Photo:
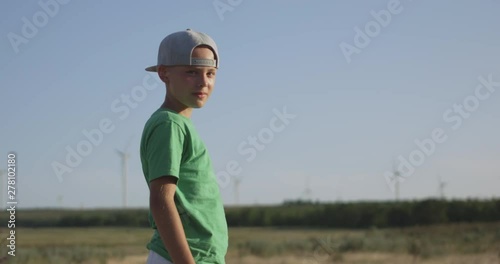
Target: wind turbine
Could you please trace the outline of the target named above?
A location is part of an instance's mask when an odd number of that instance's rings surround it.
[[[310,177],[309,174],[306,178],[305,188],[303,192],[304,201],[309,202],[313,201],[312,200],[312,191],[310,187]]]
[[[438,186],[438,190],[440,198],[440,199],[444,200],[445,198],[444,190],[447,185],[447,182],[443,181],[439,173],[437,174]]]
[[[342,200],[342,189],[340,187],[336,187],[336,191],[337,195],[336,200],[338,202],[342,202],[343,198]]]
[[[63,207],[63,195],[58,195],[57,198],[56,197],[58,207],[61,208]]]
[[[234,201],[235,205],[239,205],[239,187],[242,179],[241,178],[237,176],[233,176],[233,187]]]
[[[127,188],[128,168],[128,161],[130,157],[130,153],[127,152],[132,139],[131,137],[130,139],[123,151],[116,149],[117,154],[121,157],[122,161],[122,201],[123,207],[127,208]]]
[[[335,184],[336,202],[342,202],[343,198],[342,199],[343,190],[345,187],[345,174],[341,174],[339,177],[339,178],[336,185]]]
[[[402,175],[397,169],[396,167],[396,163],[394,161],[393,166],[393,176],[395,180],[395,200],[398,201],[400,200],[400,179]]]

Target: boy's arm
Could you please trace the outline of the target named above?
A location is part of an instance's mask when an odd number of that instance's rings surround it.
[[[165,176],[156,179],[150,182],[150,208],[159,233],[166,248],[175,264],[195,264],[194,260],[192,256],[176,206],[174,200],[174,196],[176,189],[176,178],[172,176]]]

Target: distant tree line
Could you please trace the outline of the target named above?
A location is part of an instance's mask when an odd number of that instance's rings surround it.
[[[491,222],[500,221],[500,199],[484,200],[447,200],[429,199],[419,201],[385,202],[364,202],[332,203],[326,204],[301,201],[286,201],[283,206],[275,207],[249,207],[233,208],[227,211],[227,218],[229,226],[289,226],[312,227],[347,228],[390,227],[397,227],[466,222]]]
[[[283,205],[269,206],[252,206],[226,207],[226,217],[229,226],[280,227],[311,227],[344,228],[397,227],[466,222],[491,222],[500,221],[500,199],[480,200],[449,200],[428,199],[428,200],[392,202],[358,202],[324,203],[304,201],[286,201]],[[145,227],[149,226],[147,209],[123,209],[67,210],[45,209],[35,209],[31,210],[17,210],[16,227],[75,227],[108,226]],[[8,215],[3,212],[0,215],[0,220],[6,224]]]

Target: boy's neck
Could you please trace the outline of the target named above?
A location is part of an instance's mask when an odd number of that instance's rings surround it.
[[[177,102],[175,102],[171,100],[167,97],[161,106],[161,108],[166,108],[176,112],[181,115],[188,118],[191,118],[191,116],[193,108],[185,106]]]

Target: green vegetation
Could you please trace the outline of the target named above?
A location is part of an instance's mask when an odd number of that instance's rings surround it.
[[[18,209],[16,212],[16,226],[29,227],[95,227],[102,226],[125,227],[149,227],[148,217],[148,211],[145,209],[94,209],[87,210],[66,209]],[[8,212],[0,214],[0,221],[7,223]]]
[[[431,200],[392,202],[362,202],[340,203],[309,203],[302,201],[287,202],[283,205],[271,206],[258,206],[230,207],[226,208],[226,216],[229,226],[234,227],[294,227],[337,228],[368,228],[403,227],[452,223],[495,222],[500,220],[500,199],[482,200]],[[77,210],[31,209],[31,210],[17,210],[16,226],[29,227],[93,227],[102,226],[125,227],[148,227],[148,209],[111,209]],[[6,223],[8,214],[3,211],[0,215],[0,221]]]
[[[484,200],[453,200],[449,201],[429,199],[420,201],[386,202],[361,202],[324,204],[320,203],[306,203],[302,201],[287,202],[281,206],[259,206],[233,208],[227,209],[227,218],[229,226],[268,226],[283,227],[287,226],[308,227],[345,228],[401,227],[467,222],[491,222],[500,221],[500,199]]]

